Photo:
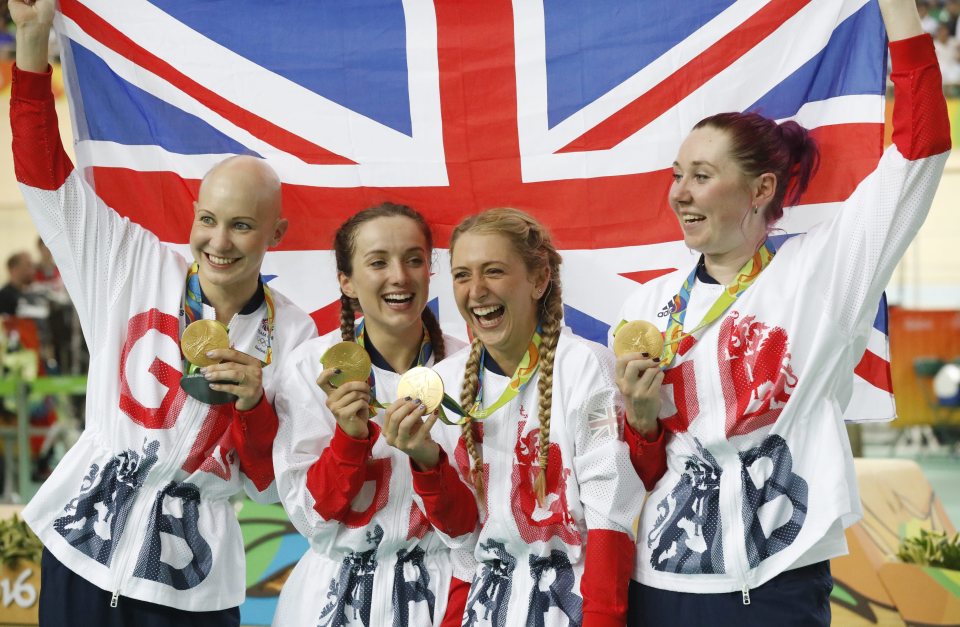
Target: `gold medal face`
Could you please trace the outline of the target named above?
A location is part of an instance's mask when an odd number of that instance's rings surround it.
[[[184,355],[190,363],[203,367],[215,364],[220,362],[206,357],[207,352],[214,349],[229,348],[229,339],[227,329],[222,323],[212,319],[196,320],[186,327],[181,337],[181,348]]]
[[[444,391],[441,377],[430,368],[419,366],[409,370],[402,375],[397,388],[397,398],[403,398],[420,399],[424,404],[428,413],[433,412],[442,402]]]
[[[617,357],[632,352],[649,354],[651,358],[660,357],[664,344],[663,336],[656,326],[649,322],[641,320],[636,320],[623,325],[616,333],[613,344],[613,351]]]
[[[329,348],[320,359],[323,369],[338,368],[342,371],[330,379],[330,383],[336,387],[350,381],[367,381],[371,371],[372,366],[370,358],[364,348],[355,342],[341,342]]]

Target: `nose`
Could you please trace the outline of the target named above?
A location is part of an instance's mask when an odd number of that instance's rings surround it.
[[[391,261],[388,267],[388,277],[391,283],[395,285],[402,285],[406,283],[408,278],[408,269],[400,259]]]
[[[690,199],[690,193],[687,184],[687,179],[681,176],[679,179],[674,179],[669,189],[668,198],[671,204],[676,205],[687,203]]]
[[[225,226],[217,225],[212,231],[210,238],[210,244],[213,250],[221,253],[228,252],[232,247],[232,242],[229,235],[229,229]]]
[[[473,302],[480,302],[489,292],[484,276],[481,274],[471,277],[466,287],[469,300]]]

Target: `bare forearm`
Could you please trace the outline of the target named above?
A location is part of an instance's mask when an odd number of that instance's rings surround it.
[[[921,24],[915,0],[879,0],[879,5],[889,40],[894,41],[906,39],[924,33]]]
[[[17,28],[16,35],[16,64],[22,70],[41,73],[46,71],[48,64],[48,54],[50,26],[41,24],[25,24]]]

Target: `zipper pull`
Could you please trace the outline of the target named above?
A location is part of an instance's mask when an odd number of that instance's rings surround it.
[[[120,594],[120,592],[118,588],[117,590],[113,592],[110,603],[110,607],[115,609],[118,605],[118,601]]]
[[[751,604],[750,597],[750,591],[748,586],[744,585],[742,589],[742,601],[744,606],[748,606]]]

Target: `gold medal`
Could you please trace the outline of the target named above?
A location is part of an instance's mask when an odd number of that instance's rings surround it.
[[[185,328],[180,341],[182,352],[189,362],[200,367],[210,366],[219,362],[206,356],[206,353],[214,349],[229,348],[229,339],[227,329],[222,323],[211,319],[195,320]]]
[[[421,400],[425,406],[428,414],[432,412],[442,403],[444,392],[442,380],[440,376],[430,368],[419,366],[406,371],[401,377],[397,389],[397,398],[403,398],[408,397]]]
[[[652,358],[660,358],[664,344],[663,336],[654,324],[641,320],[625,323],[615,334],[613,345],[613,351],[617,357],[630,353],[646,353]]]
[[[350,381],[367,381],[371,372],[372,364],[369,356],[362,346],[354,342],[348,342],[344,341],[336,344],[328,349],[321,357],[320,361],[324,369],[337,368],[342,371],[330,379],[330,383],[336,387]]]

